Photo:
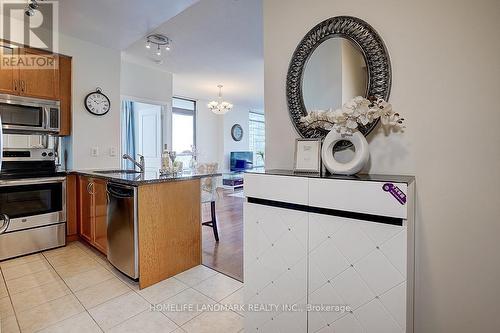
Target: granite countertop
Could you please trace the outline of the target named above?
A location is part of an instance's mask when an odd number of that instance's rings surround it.
[[[295,172],[292,170],[272,169],[270,170],[252,170],[246,171],[246,173],[285,176],[304,177],[311,178],[334,179],[345,180],[370,181],[385,182],[404,183],[409,184],[415,181],[415,177],[407,175],[391,175],[369,174],[360,174],[349,176],[312,173]]]
[[[128,185],[136,186],[159,183],[177,181],[183,181],[211,177],[217,177],[222,175],[221,173],[207,174],[201,174],[194,172],[185,172],[174,175],[160,176],[158,172],[132,173],[122,173],[115,169],[116,172],[112,172],[113,170],[71,170],[66,172],[69,174],[75,174],[108,180],[117,183]]]

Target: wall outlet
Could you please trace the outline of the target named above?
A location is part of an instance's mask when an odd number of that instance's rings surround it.
[[[99,148],[97,147],[92,147],[91,150],[91,156],[93,157],[97,157],[99,154]]]
[[[109,156],[112,157],[116,157],[117,155],[116,147],[110,147],[109,152]]]

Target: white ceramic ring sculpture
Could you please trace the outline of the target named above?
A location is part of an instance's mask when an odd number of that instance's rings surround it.
[[[322,147],[322,157],[323,163],[328,171],[333,174],[350,175],[358,173],[365,166],[369,159],[369,148],[368,143],[364,136],[358,130],[351,135],[347,135],[343,136],[335,130],[331,130],[325,138]],[[338,162],[334,157],[333,149],[336,143],[342,140],[350,141],[353,145],[355,150],[355,154],[352,160],[346,163]]]

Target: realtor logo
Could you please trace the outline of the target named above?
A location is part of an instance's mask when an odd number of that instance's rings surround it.
[[[53,68],[57,64],[52,57],[47,57],[47,54],[58,53],[58,1],[29,0],[0,0],[0,36],[4,41],[8,41],[12,43],[13,48],[3,47],[1,51],[1,60],[0,67],[7,67],[27,69],[42,69]],[[28,53],[18,50],[24,46],[48,52],[44,55],[43,52],[30,52]]]
[[[385,192],[389,192],[399,203],[403,205],[406,204],[407,198],[403,191],[398,187],[395,185],[391,183],[385,183],[382,188]]]

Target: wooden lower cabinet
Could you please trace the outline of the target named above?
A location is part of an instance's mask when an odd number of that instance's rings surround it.
[[[93,245],[103,253],[107,253],[107,200],[106,185],[106,181],[99,179],[95,179],[93,187],[94,205],[94,224],[93,241]]]
[[[78,210],[79,234],[82,238],[101,252],[107,254],[107,204],[106,181],[83,176],[78,176],[78,193],[79,191]]]
[[[139,256],[139,285],[141,289],[145,288],[201,264],[201,206],[200,179],[142,185],[138,187],[138,234]]]
[[[92,222],[93,216],[92,212],[93,206],[93,198],[90,187],[91,185],[91,179],[87,177],[83,177],[79,176],[78,179],[79,200],[78,205],[78,223],[79,225],[78,232],[81,237],[90,243],[92,242]]]

